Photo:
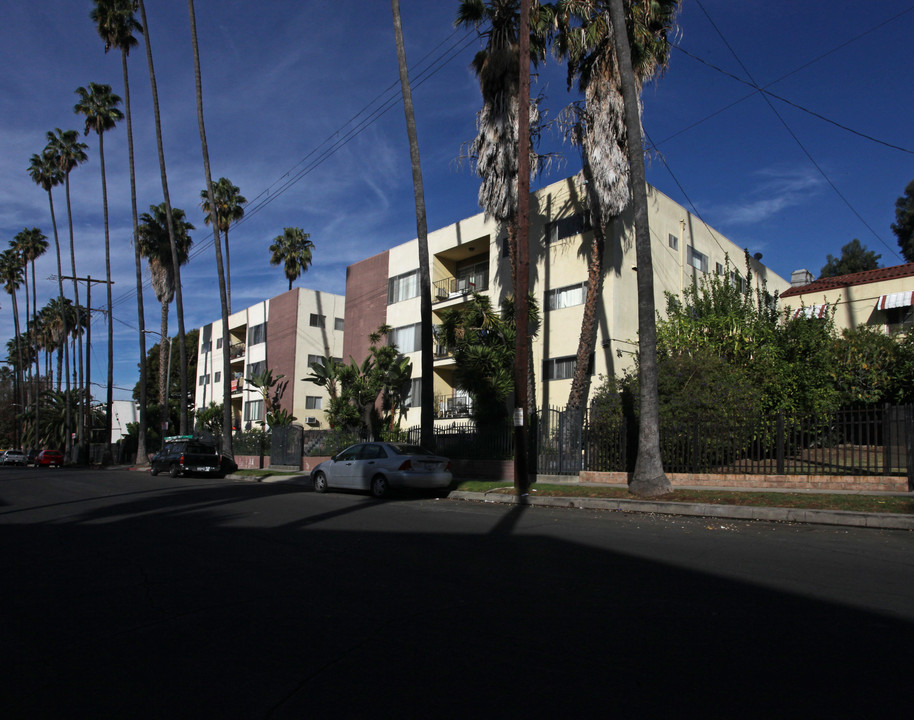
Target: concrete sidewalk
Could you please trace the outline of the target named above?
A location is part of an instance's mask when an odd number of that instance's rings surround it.
[[[455,491],[449,492],[448,499],[513,505],[520,504],[543,507],[571,508],[636,513],[650,513],[738,520],[756,520],[884,529],[914,530],[914,516],[891,513],[874,513],[751,506],[740,506],[706,503],[687,503],[658,500],[537,496],[533,493],[524,498],[492,491],[484,492]],[[624,485],[608,485],[604,483],[584,483],[566,476],[539,476],[538,481],[550,484],[581,485],[624,488]],[[262,482],[291,482],[311,485],[310,475],[306,473],[266,477]],[[827,494],[861,494],[885,496],[907,496],[899,493],[832,491]],[[229,475],[227,479],[252,482],[251,476]],[[745,488],[714,488],[721,491],[746,492]],[[791,491],[806,494],[822,494],[807,490]],[[696,488],[676,488],[710,490],[706,487]],[[766,492],[783,492],[775,489]]]

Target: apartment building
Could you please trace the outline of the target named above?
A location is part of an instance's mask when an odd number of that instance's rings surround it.
[[[532,361],[536,376],[536,405],[563,406],[567,401],[574,367],[586,293],[588,254],[592,236],[585,194],[578,178],[565,178],[530,195],[530,287],[541,308],[542,325],[533,343]],[[412,361],[416,376],[420,367],[419,316],[418,241],[414,239],[347,267],[346,329],[343,356],[362,360],[369,352],[368,334],[384,323],[394,328],[393,340]],[[656,308],[662,313],[666,305],[665,292],[678,295],[706,273],[728,273],[732,282],[745,283],[745,251],[655,188],[647,186]],[[469,301],[474,291],[490,296],[495,307],[512,292],[507,244],[496,223],[479,214],[433,232],[428,235],[434,318],[443,310]],[[615,375],[632,365],[637,341],[637,297],[633,215],[630,210],[613,224],[604,251],[604,284],[600,306],[598,336],[592,366],[593,375]],[[455,362],[445,347],[437,347],[434,365],[435,416],[443,423],[470,416],[472,401],[454,383]],[[784,292],[790,285],[754,257],[750,259],[753,282],[772,291]],[[413,381],[407,425],[419,424],[420,378]]]
[[[338,295],[302,288],[294,289],[232,314],[229,319],[230,377],[223,378],[223,336],[221,319],[200,328],[199,339],[195,407],[199,409],[222,402],[224,382],[231,384],[233,424],[236,429],[247,430],[258,426],[265,416],[263,397],[245,381],[266,369],[272,370],[273,377],[284,376],[280,383],[284,385],[280,406],[293,414],[299,423],[312,428],[328,427],[323,411],[329,400],[326,390],[303,379],[310,374],[310,363],[325,355],[342,358],[346,298]]]
[[[781,294],[782,305],[791,308],[793,314],[820,317],[824,316],[826,312],[833,312],[835,325],[839,331],[863,325],[880,327],[886,333],[910,332],[914,325],[914,262],[900,265],[816,280],[807,270],[798,270],[792,273],[792,287]]]

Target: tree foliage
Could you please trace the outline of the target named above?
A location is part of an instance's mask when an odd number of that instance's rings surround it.
[[[881,255],[869,250],[856,238],[842,247],[840,257],[835,257],[830,254],[827,255],[827,261],[820,271],[820,278],[833,277],[871,270],[878,268]]]
[[[470,394],[473,400],[472,419],[481,426],[494,425],[506,422],[509,416],[508,400],[514,389],[514,360],[516,328],[513,297],[505,298],[500,313],[494,309],[489,297],[474,293],[471,302],[441,312],[440,339],[453,354],[456,364],[455,385]],[[532,337],[537,334],[539,325],[539,309],[534,297],[529,297],[528,335]]]
[[[895,207],[896,221],[890,226],[896,237],[903,256],[906,262],[914,262],[914,179],[906,187],[903,195],[896,200]]]

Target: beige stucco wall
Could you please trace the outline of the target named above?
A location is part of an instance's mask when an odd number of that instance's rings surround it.
[[[834,309],[834,322],[838,330],[848,329],[863,325],[873,325],[885,328],[885,312],[877,309],[876,304],[882,296],[894,293],[914,290],[914,277],[903,277],[824,290],[805,292],[782,299],[782,306],[793,311],[799,308],[817,306],[827,304],[830,310]]]

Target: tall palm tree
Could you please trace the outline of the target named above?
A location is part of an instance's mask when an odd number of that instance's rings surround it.
[[[212,184],[216,211],[216,221],[218,230],[223,234],[225,246],[225,273],[227,289],[228,309],[231,313],[231,286],[229,236],[229,229],[231,224],[242,219],[245,213],[244,206],[247,202],[246,198],[240,194],[240,188],[236,186],[227,178],[222,177]],[[213,216],[206,188],[200,192],[202,202],[201,207],[205,214],[205,221],[207,225],[211,224]]]
[[[516,283],[513,273],[515,268],[517,201],[518,95],[519,71],[518,56],[519,0],[461,0],[454,25],[475,28],[485,40],[486,46],[475,55],[472,66],[480,85],[484,105],[477,114],[477,136],[470,145],[470,155],[476,160],[476,171],[481,180],[478,196],[479,204],[505,231],[511,259],[512,289]],[[530,59],[536,65],[545,55],[545,14],[539,4],[534,2],[531,7]],[[538,116],[537,103],[530,103],[532,127],[536,125]],[[531,153],[531,168],[536,168],[536,156]]]
[[[16,386],[19,405],[19,414],[24,415],[26,411],[24,385],[22,374],[23,368],[23,358],[21,344],[20,325],[16,292],[22,284],[24,277],[24,268],[22,258],[17,250],[12,247],[0,253],[0,281],[12,299],[12,303],[15,334],[16,368]]]
[[[239,189],[225,178],[220,178],[215,188],[213,183],[204,121],[201,71],[194,4],[192,0],[188,0],[195,78],[195,86],[198,121],[206,184],[203,209],[207,214],[205,222],[213,224],[215,254],[220,295],[221,321],[223,340],[222,356],[223,398],[223,427],[227,430],[222,435],[222,453],[230,460],[234,457],[233,450],[230,373],[229,315],[231,311],[230,283],[229,242],[228,232],[230,223],[239,219],[244,213],[242,206],[246,201],[239,193]],[[223,264],[219,234],[220,230],[224,232],[225,242],[225,263]]]
[[[177,341],[179,346],[179,360],[182,368],[188,367],[185,343],[185,335],[182,286],[180,272],[181,265],[178,233],[178,229],[174,226],[172,208],[168,187],[157,86],[149,30],[144,0],[136,0],[141,16],[145,41],[146,55],[152,94],[158,156],[165,209],[165,215],[172,258],[172,265],[175,278],[175,287],[174,294],[178,327]],[[186,372],[181,372],[180,434],[186,434],[188,430],[188,415],[186,398],[188,393]]]
[[[271,255],[270,264],[276,266],[282,264],[291,291],[293,281],[299,278],[302,273],[307,271],[311,264],[314,245],[310,240],[310,234],[297,227],[285,227],[282,235],[276,236],[269,248]]]
[[[31,322],[37,325],[37,301],[35,267],[36,260],[46,252],[49,245],[46,237],[38,227],[25,228],[14,237],[13,245],[19,253],[25,265],[31,264],[32,283],[32,301],[31,305],[32,315]],[[36,341],[33,345],[35,351],[34,355],[36,366],[35,382],[33,384],[33,399],[35,407],[35,426],[39,426],[40,405],[39,401],[40,387],[40,359],[38,345]],[[29,323],[28,316],[28,287],[26,283],[27,319],[27,324]]]
[[[168,338],[168,323],[169,307],[176,294],[178,281],[178,273],[173,261],[172,245],[170,240],[168,227],[172,227],[177,242],[178,262],[182,265],[187,263],[189,250],[193,242],[188,232],[196,228],[186,220],[184,211],[177,208],[171,209],[171,220],[167,220],[165,202],[157,206],[150,206],[150,212],[141,214],[138,230],[138,243],[141,255],[147,259],[154,292],[161,305],[161,326],[160,333],[163,340],[160,344],[159,389],[163,420],[168,417],[168,400],[166,372],[168,368],[166,339]],[[186,395],[182,391],[181,404],[186,407]]]
[[[105,440],[106,444],[110,443],[113,401],[113,328],[109,220],[104,148],[104,134],[115,127],[117,122],[123,119],[124,115],[118,107],[122,99],[111,91],[111,85],[90,83],[88,90],[81,86],[76,90],[79,100],[74,107],[74,111],[85,116],[85,136],[95,130],[99,139],[99,149],[104,221],[107,314],[107,344],[108,348]]]
[[[32,180],[48,193],[56,254],[57,266],[58,302],[57,309],[61,311],[59,318],[60,331],[64,338],[68,335],[67,315],[63,310],[64,305],[63,278],[59,235],[53,201],[53,187],[63,182],[64,175],[55,161],[53,154],[47,148],[40,154],[32,154],[28,170]],[[61,385],[61,368],[63,363],[69,368],[68,348],[66,342],[62,342],[63,357],[58,349],[58,392]],[[64,450],[69,454],[71,447],[71,439],[72,419],[69,414],[70,405],[68,401],[67,407]],[[70,392],[70,377],[68,371],[64,379],[67,396]]]
[[[48,142],[47,151],[55,160],[63,175],[67,206],[70,247],[71,270],[73,279],[74,301],[77,307],[80,305],[75,254],[75,247],[70,194],[70,173],[80,164],[89,160],[85,151],[88,146],[78,140],[78,132],[74,130],[63,131],[59,129],[47,133]],[[82,327],[77,327],[78,388],[83,389],[83,360]],[[79,447],[84,448],[85,395],[80,395],[77,435]]]
[[[139,43],[133,34],[142,32],[142,27],[134,16],[134,0],[93,0],[95,6],[90,13],[90,18],[95,24],[100,37],[104,40],[106,53],[113,47],[120,49],[124,89],[125,115],[126,119],[130,178],[133,242],[135,265],[135,276],[137,292],[140,379],[138,392],[139,418],[137,454],[137,463],[143,464],[147,463],[146,442],[147,414],[146,390],[147,386],[145,318],[144,309],[142,264],[137,241],[138,214],[137,205],[130,90],[127,60],[130,50]]]
[[[399,0],[392,0],[392,9],[400,79],[411,159],[417,227],[420,298],[421,393],[420,400],[420,443],[427,448],[434,448],[434,369],[431,289],[427,225],[423,182],[412,98],[407,65],[399,5]]]
[[[670,48],[667,35],[672,29],[679,0],[658,0],[630,3],[628,17],[620,0],[564,0],[559,3],[559,52],[569,60],[569,77],[576,77],[586,100],[578,136],[584,155],[584,170],[591,207],[593,234],[588,277],[589,283],[569,406],[582,408],[586,403],[590,383],[589,358],[595,347],[598,303],[603,285],[602,255],[608,226],[629,204],[631,187],[635,193],[644,193],[644,183],[639,100],[641,86],[666,65]],[[649,239],[636,229],[636,248],[638,272],[639,334],[642,405],[638,459],[630,490],[643,496],[668,492],[670,485],[663,471],[659,448],[656,388],[656,356],[653,297],[653,279]],[[635,153],[643,171],[630,177],[629,167]],[[643,209],[646,226],[646,208],[636,207],[636,223],[641,222],[639,214]]]

